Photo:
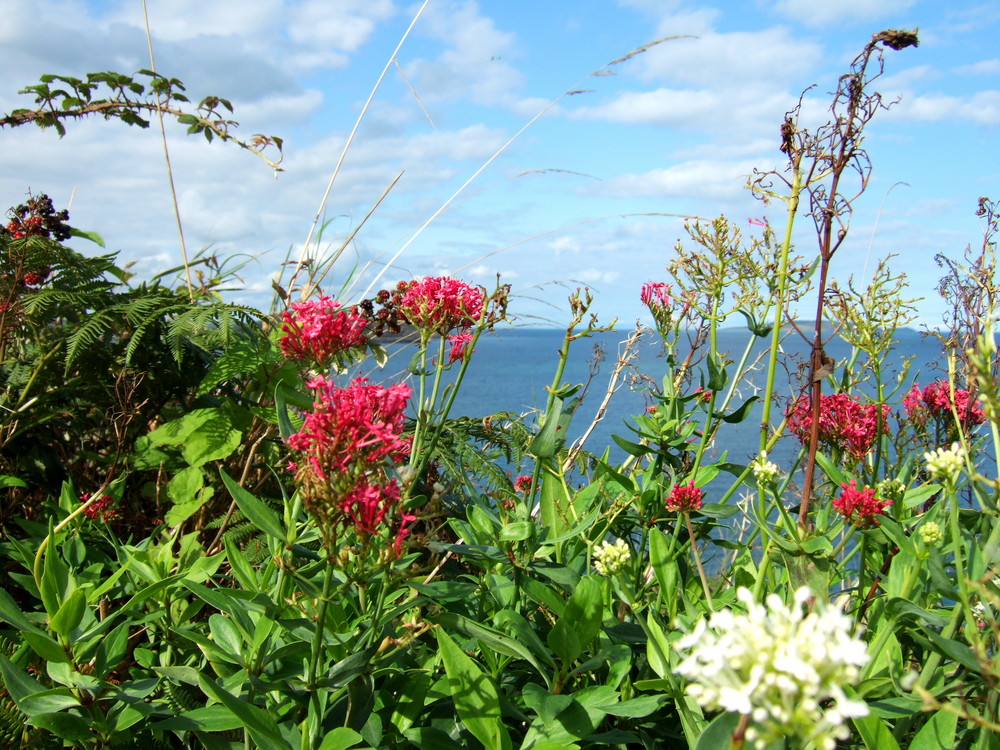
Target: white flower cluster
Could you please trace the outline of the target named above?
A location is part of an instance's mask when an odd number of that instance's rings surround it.
[[[614,544],[605,541],[595,549],[593,561],[594,567],[597,573],[603,576],[615,576],[623,569],[630,556],[630,547],[624,540],[618,539]]]
[[[936,478],[953,482],[957,480],[958,476],[965,467],[965,451],[959,443],[955,442],[949,447],[943,447],[924,454],[927,472]]]
[[[780,473],[780,468],[774,463],[768,460],[766,451],[761,451],[752,464],[752,470],[758,483],[765,485],[777,478]]]
[[[821,750],[833,750],[837,740],[849,737],[846,719],[868,715],[868,706],[862,701],[850,700],[841,687],[858,681],[860,668],[867,662],[865,642],[851,635],[852,621],[837,608],[819,603],[812,611],[806,611],[805,604],[812,594],[805,586],[797,591],[790,609],[774,593],[767,598],[767,607],[755,602],[750,591],[741,587],[736,596],[748,608],[745,615],[727,609],[715,612],[707,623],[701,619],[693,631],[679,640],[676,647],[687,655],[676,669],[691,682],[687,690],[704,708],[736,712],[752,718],[745,737],[759,748],[783,737],[798,737],[804,745],[811,742]]]

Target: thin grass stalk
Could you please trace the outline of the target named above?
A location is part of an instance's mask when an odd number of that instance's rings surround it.
[[[165,132],[164,115],[159,93],[157,95],[157,110],[161,133],[162,143],[172,204],[178,231],[186,282],[189,297],[193,302],[194,296],[193,285],[191,274],[178,198],[176,192],[167,139]],[[155,73],[156,69],[152,42],[151,31],[146,0],[142,0],[142,5],[150,64],[150,70]]]
[[[383,69],[368,97],[341,152],[340,156],[326,188],[304,244],[289,284],[291,290],[311,245],[316,228],[319,223],[333,187],[362,122],[372,102],[384,79],[397,57],[403,45],[430,1],[424,0],[414,16]],[[306,299],[307,295],[303,294],[302,299]]]
[[[393,266],[398,259],[435,219],[447,210],[460,194],[517,140],[527,130],[565,97],[579,92],[575,89],[587,79],[600,74],[609,67],[619,64],[634,56],[643,52],[655,45],[681,37],[674,36],[662,38],[637,49],[583,78],[572,88],[567,90],[547,104],[502,145],[427,219],[420,225],[410,237],[392,257],[381,272],[371,282],[362,295],[367,298],[371,291],[380,281],[386,269]]]

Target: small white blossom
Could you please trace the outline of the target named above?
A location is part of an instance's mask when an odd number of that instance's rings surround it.
[[[805,586],[796,592],[792,606],[787,608],[776,594],[769,595],[765,606],[754,602],[752,592],[741,587],[736,596],[747,607],[747,614],[738,614],[726,609],[713,613],[708,623],[701,619],[692,632],[678,640],[676,647],[687,654],[676,670],[691,681],[686,691],[705,708],[737,712],[751,717],[746,738],[758,748],[784,737],[798,737],[803,744],[812,743],[821,750],[833,750],[837,741],[849,737],[846,719],[868,715],[866,703],[847,698],[842,686],[855,683],[867,659],[865,643],[851,634],[852,621],[836,607],[818,605],[811,611],[805,611],[805,602],[813,595]]]
[[[618,539],[614,544],[605,541],[595,549],[593,562],[596,572],[603,576],[615,576],[623,569],[630,556],[630,548],[624,540]]]
[[[928,473],[935,478],[955,482],[965,465],[965,452],[961,445],[957,442],[948,447],[943,447],[925,454],[924,457]]]
[[[766,451],[761,451],[752,464],[752,469],[758,483],[765,485],[774,480],[780,475],[780,468],[774,463],[768,460]]]

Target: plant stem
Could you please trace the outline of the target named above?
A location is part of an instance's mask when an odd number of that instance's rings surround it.
[[[691,543],[694,560],[696,565],[706,598],[707,604],[710,611],[714,611],[714,605],[707,577],[701,561],[691,520],[690,513],[684,512],[684,516]]]

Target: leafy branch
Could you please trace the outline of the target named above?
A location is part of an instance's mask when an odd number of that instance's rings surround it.
[[[177,78],[169,78],[143,68],[133,76],[110,72],[88,73],[85,81],[74,77],[49,74],[41,76],[40,83],[21,89],[18,93],[35,95],[36,109],[16,109],[0,118],[0,127],[14,127],[34,123],[41,128],[54,127],[61,137],[66,133],[64,122],[97,114],[107,119],[116,118],[129,125],[148,128],[150,114],[174,116],[180,124],[187,125],[189,134],[203,134],[210,143],[215,138],[234,143],[263,159],[275,172],[282,171],[279,165],[282,159],[282,138],[255,133],[247,142],[236,137],[230,132],[239,124],[226,116],[234,111],[230,101],[213,95],[203,98],[193,112],[174,103],[189,103],[183,84]],[[271,158],[266,152],[271,148],[277,149],[277,158]],[[144,84],[136,79],[139,75],[148,79]]]

